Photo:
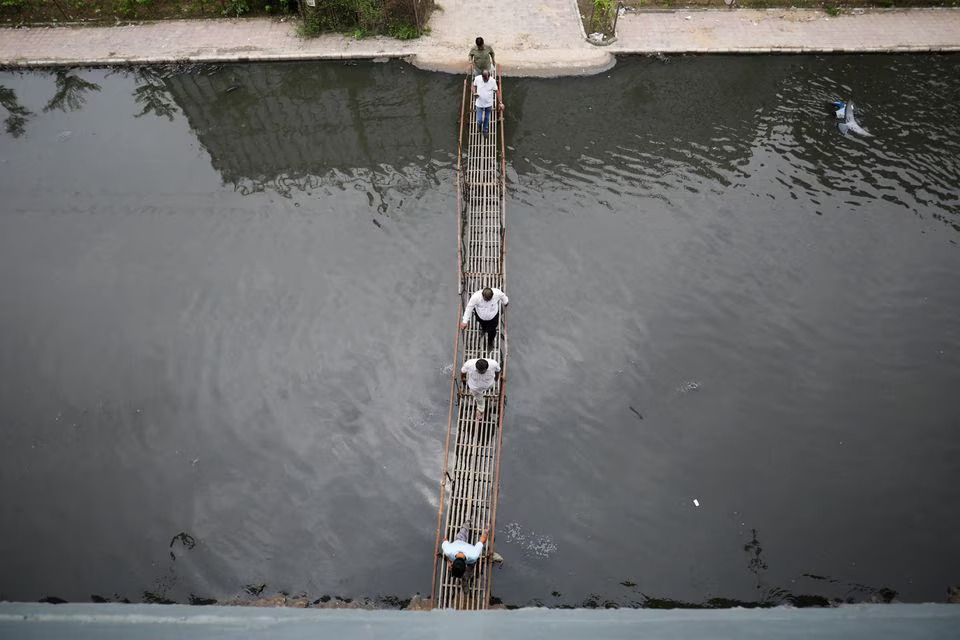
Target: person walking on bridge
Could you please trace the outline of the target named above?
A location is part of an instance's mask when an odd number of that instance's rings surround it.
[[[475,41],[476,46],[472,47],[469,53],[468,57],[471,63],[474,77],[481,75],[482,71],[486,70],[495,74],[495,57],[494,52],[491,46],[485,44],[483,37],[477,37]]]
[[[475,96],[475,101],[477,124],[481,130],[483,135],[487,135],[489,131],[489,127],[492,116],[492,111],[496,92],[498,88],[498,84],[496,80],[490,76],[490,72],[485,69],[481,74],[474,79],[473,88],[473,92]],[[502,109],[502,103],[500,103],[500,109]]]
[[[464,524],[459,531],[453,542],[443,541],[441,547],[442,553],[446,559],[449,573],[453,578],[463,578],[468,567],[473,568],[481,556],[488,537],[489,528],[484,528],[478,543],[474,544],[469,544],[469,524]]]
[[[496,288],[487,287],[477,291],[470,297],[460,324],[460,329],[465,329],[468,325],[469,319],[472,315],[476,316],[478,323],[487,337],[487,350],[492,350],[498,332],[499,316],[501,302],[504,307],[509,304],[509,300],[504,292]]]
[[[484,393],[491,388],[500,378],[501,367],[497,361],[480,358],[468,360],[461,368],[461,381],[466,383],[468,391],[474,398],[476,402],[476,413],[477,419],[481,419],[485,412],[485,402]]]

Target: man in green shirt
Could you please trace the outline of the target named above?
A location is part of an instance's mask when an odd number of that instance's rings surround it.
[[[484,70],[488,70],[493,76],[496,73],[494,67],[495,63],[494,52],[491,46],[485,44],[482,37],[476,37],[476,46],[470,49],[469,58],[472,65],[474,77],[479,76]]]

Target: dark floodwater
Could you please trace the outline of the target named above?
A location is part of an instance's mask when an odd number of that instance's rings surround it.
[[[495,575],[495,594],[511,604],[637,603],[647,595],[696,602],[716,596],[752,600],[792,593],[863,599],[886,587],[905,600],[942,600],[947,586],[960,581],[960,392],[960,115],[960,57],[864,57],[725,57],[622,60],[611,73],[587,79],[508,80],[511,379],[504,443],[498,549],[508,561]],[[428,592],[456,305],[453,159],[460,80],[393,64],[238,65],[184,71],[0,73],[6,130],[0,137],[0,599],[120,597],[230,597],[247,584],[267,583],[266,591],[368,597]],[[852,97],[872,138],[841,137],[823,104]]]

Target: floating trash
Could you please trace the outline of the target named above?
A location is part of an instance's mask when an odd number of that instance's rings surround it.
[[[698,381],[686,381],[679,386],[677,390],[680,393],[687,393],[692,391],[696,391],[700,389],[701,385]]]
[[[532,531],[528,533],[524,531],[519,523],[508,523],[504,528],[506,542],[515,544],[534,555],[541,558],[547,558],[557,551],[557,546],[549,536],[538,536]]]

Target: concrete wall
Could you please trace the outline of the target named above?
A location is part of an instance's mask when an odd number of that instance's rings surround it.
[[[278,609],[231,607],[194,607],[181,605],[66,604],[59,605],[0,603],[0,637],[20,640],[69,638],[75,640],[111,638],[135,638],[142,640],[237,638],[267,638],[278,640],[392,638],[481,638],[545,640],[636,638],[673,640],[762,638],[872,640],[948,639],[957,637],[960,626],[960,606],[943,604],[852,605],[827,609],[796,609],[792,608],[705,610],[563,610],[531,609],[469,613],[438,611],[430,612]]]

